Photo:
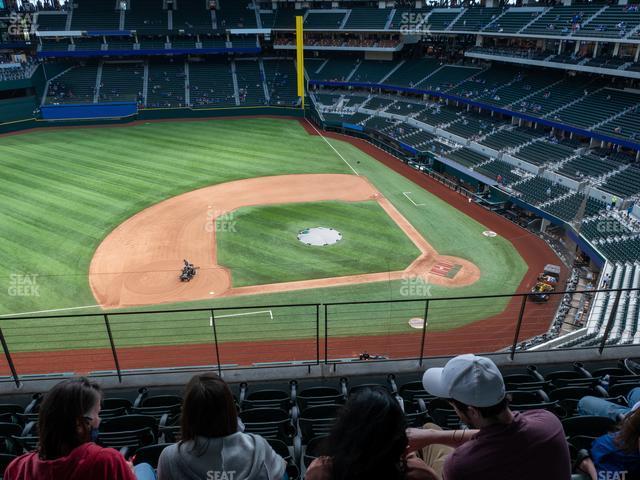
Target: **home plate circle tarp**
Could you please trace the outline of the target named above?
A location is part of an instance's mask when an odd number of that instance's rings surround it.
[[[333,245],[342,239],[342,234],[335,229],[323,227],[314,227],[302,230],[297,237],[299,241],[307,245],[316,246],[322,246]]]

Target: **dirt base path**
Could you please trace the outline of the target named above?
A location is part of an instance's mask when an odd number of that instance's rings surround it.
[[[396,280],[419,277],[428,283],[453,287],[470,285],[480,279],[480,271],[473,263],[456,257],[440,256],[404,216],[363,177],[339,174],[311,174],[262,177],[236,181],[205,188],[174,197],[146,209],[128,219],[107,236],[97,249],[90,266],[89,281],[96,300],[105,308],[115,308],[180,302],[220,297],[271,293],[314,288]],[[385,272],[259,285],[236,288],[232,288],[232,272],[217,264],[215,229],[216,220],[240,208],[251,206],[324,201],[331,200],[354,202],[376,200],[420,250],[420,255],[405,271]],[[179,282],[179,276],[184,258],[200,268],[196,276],[191,282]],[[444,262],[462,266],[453,279],[431,273],[434,266]]]

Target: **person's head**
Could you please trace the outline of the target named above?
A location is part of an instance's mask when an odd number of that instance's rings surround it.
[[[638,453],[640,449],[640,408],[637,408],[627,415],[620,425],[620,429],[616,438],[616,443],[620,449],[628,453]]]
[[[395,398],[387,390],[381,388],[365,388],[353,394],[339,413],[335,423],[325,443],[323,453],[332,458],[333,480],[341,480],[365,478],[384,478],[389,480],[405,478],[403,457],[408,441],[405,430],[406,424],[403,411]]]
[[[237,411],[234,399],[226,383],[214,373],[207,373],[195,376],[187,383],[184,394],[181,417],[181,427],[182,441],[196,440],[196,437],[217,438],[227,436],[237,432]]]
[[[75,448],[85,443],[95,440],[95,435],[100,424],[99,414],[102,395],[99,386],[85,378],[78,378],[61,382],[52,388],[45,396],[39,410],[38,420],[39,440],[39,454],[42,459],[52,460],[67,455]]]
[[[508,411],[508,403],[503,378],[498,368],[490,359],[469,354],[454,357],[442,368],[431,368],[426,371],[423,377],[423,385],[426,391],[435,396],[449,400],[458,415],[464,423],[473,428],[480,428],[487,425],[498,422],[501,415]]]

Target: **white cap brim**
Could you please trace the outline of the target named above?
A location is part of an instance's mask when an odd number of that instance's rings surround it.
[[[431,368],[426,370],[423,376],[422,381],[424,389],[430,394],[440,398],[449,398],[449,390],[443,383],[442,375],[444,368]]]

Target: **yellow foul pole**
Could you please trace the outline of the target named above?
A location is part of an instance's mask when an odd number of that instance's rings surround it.
[[[303,111],[305,106],[305,93],[304,88],[305,84],[304,71],[304,52],[303,29],[303,16],[296,16],[296,38],[297,68],[297,94],[301,99],[301,104]]]

